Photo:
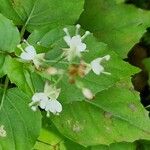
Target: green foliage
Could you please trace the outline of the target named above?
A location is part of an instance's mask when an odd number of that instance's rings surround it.
[[[15,24],[20,25],[22,25],[30,31],[43,27],[53,28],[60,25],[71,24],[72,24],[77,20],[83,9],[83,7],[84,1],[82,0],[54,0],[56,1],[50,0],[24,0],[1,0],[0,6],[0,10],[2,14],[3,14],[10,19],[14,20]]]
[[[8,90],[5,96],[5,98],[3,94],[2,95],[3,91],[1,89],[0,94],[1,92],[0,96],[2,99],[0,107],[0,126],[4,126],[4,130],[6,131],[6,136],[0,136],[0,144],[3,150],[22,150],[31,149],[33,146],[38,136],[40,131],[41,123],[40,121],[41,117],[39,112],[36,113],[32,112],[28,106],[28,102],[30,101],[30,98],[17,88],[13,88],[13,89]]]
[[[92,61],[96,56],[99,57],[106,56],[104,55],[109,54],[111,57],[110,61],[106,64],[104,64],[106,69],[107,70],[112,74],[107,76],[105,75],[98,76],[93,73],[91,73],[84,78],[79,79],[79,81],[81,80],[85,86],[86,87],[90,87],[90,88],[93,92],[95,94],[112,86],[117,82],[125,78],[130,76],[140,70],[134,67],[123,61],[122,60],[117,54],[112,51],[108,50],[107,45],[101,42],[98,42],[91,34],[85,41],[85,42],[89,50],[89,52],[83,55],[83,59],[87,61],[88,62]],[[40,47],[44,47],[47,52],[47,49],[51,49],[48,51],[46,55],[47,61],[51,62],[52,59],[59,57],[59,56],[62,52],[62,48],[67,46],[66,45],[63,39],[64,33],[63,34],[63,29],[59,28],[60,29],[56,28],[56,29],[51,30],[48,32],[44,30],[38,31],[36,31],[31,34],[29,38],[29,42],[36,45],[37,41],[38,42],[40,43]],[[82,101],[84,98],[81,93],[80,90],[77,90],[74,85],[70,85],[68,82],[68,77],[64,77],[62,81],[58,84],[62,87],[62,92],[63,94],[60,98],[63,102]],[[69,26],[68,28],[71,33],[74,34],[74,27]],[[123,69],[120,67],[123,66]]]
[[[10,20],[6,18],[2,15],[0,13],[0,36],[1,34],[0,39],[0,51],[9,52],[13,52],[16,47],[17,43],[18,45],[20,41],[20,37],[18,29],[14,25]]]
[[[150,24],[149,18],[150,12],[136,8],[133,5],[125,4],[123,0],[38,0],[0,0],[0,99],[0,150],[25,150],[29,149],[38,150],[71,150],[137,150],[149,150],[150,130],[150,123],[148,111],[141,104],[139,95],[132,86],[131,77],[140,71],[140,70],[122,59],[126,57],[131,48],[139,41],[146,29]],[[150,75],[150,61],[148,57],[144,62],[146,68]],[[74,25],[78,22],[82,24],[82,28],[79,32],[80,25]],[[89,30],[90,32],[84,30]]]
[[[138,42],[145,31],[145,30],[149,25],[150,23],[148,18],[150,17],[150,13],[146,11],[139,9],[135,8],[135,6],[124,4],[123,2],[112,0],[87,0],[85,4],[85,10],[81,16],[80,21],[79,21],[84,28],[93,32],[95,36],[99,39],[99,41],[109,44],[110,48],[117,52],[122,58],[126,58],[129,51],[134,45],[134,44]]]
[[[114,143],[116,144],[112,144],[109,146],[96,146],[91,149],[93,150],[121,150],[119,149],[124,150],[136,150],[136,144],[134,143]]]
[[[107,145],[113,143],[114,141],[119,142],[123,141],[132,142],[138,139],[149,139],[149,133],[150,123],[148,115],[148,112],[146,112],[137,99],[138,99],[136,95],[130,91],[126,89],[121,89],[113,87],[97,94],[95,100],[90,102],[89,101],[83,102],[75,102],[70,104],[64,105],[64,110],[62,114],[58,117],[53,117],[53,121],[56,126],[60,131],[62,133],[76,142],[86,146],[102,144],[106,144]],[[85,138],[85,136],[92,137],[92,141],[90,138]],[[139,120],[136,120],[138,116]]]

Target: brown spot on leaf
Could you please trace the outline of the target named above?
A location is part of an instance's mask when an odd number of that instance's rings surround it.
[[[82,129],[83,131],[83,127],[79,124],[80,123],[76,121],[74,125],[73,123],[73,127],[72,130],[77,133],[81,131]]]

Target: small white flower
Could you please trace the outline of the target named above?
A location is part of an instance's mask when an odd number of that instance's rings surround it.
[[[93,99],[94,96],[91,90],[87,88],[82,88],[82,92],[85,97],[86,98],[90,100]]]
[[[46,83],[44,88],[44,92],[36,93],[34,94],[32,98],[32,102],[30,103],[29,104],[29,105],[33,111],[36,111],[38,106],[42,109],[45,109],[47,112],[47,116],[51,115],[49,114],[50,112],[56,115],[60,115],[59,114],[62,110],[62,106],[57,99],[59,95],[60,91],[60,89],[57,89],[55,86],[51,85],[47,82]]]
[[[43,60],[44,60],[45,53],[43,53],[37,54],[35,48],[31,45],[25,40],[24,41],[27,45],[24,50],[21,46],[22,45],[18,45],[18,48],[21,49],[22,53],[21,52],[20,58],[26,61],[33,61],[34,64],[37,69],[38,69],[40,65],[41,65]]]
[[[97,58],[95,59],[90,63],[92,71],[97,75],[100,75],[102,73],[110,75],[112,73],[106,72],[104,70],[104,68],[101,63],[103,62],[101,61],[105,61],[103,60],[108,61],[110,59],[110,55],[105,55],[107,56]]]
[[[89,30],[88,32],[87,30],[84,35],[81,38],[81,35],[79,33],[80,25],[78,25],[80,24],[76,25],[76,32],[75,36],[71,37],[69,33],[67,28],[65,28],[63,29],[66,34],[66,36],[64,36],[64,39],[67,44],[69,47],[70,48],[66,48],[62,49],[64,50],[63,56],[65,56],[68,61],[70,61],[76,57],[77,55],[77,57],[81,57],[81,52],[85,51],[86,49],[86,45],[87,44],[83,43],[83,41],[86,37],[86,36],[90,34]]]

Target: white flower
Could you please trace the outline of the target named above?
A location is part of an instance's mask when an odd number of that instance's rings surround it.
[[[81,38],[81,34],[80,36],[79,33],[80,25],[78,25],[80,24],[76,25],[76,32],[75,36],[71,37],[69,33],[67,28],[65,28],[63,29],[66,34],[66,36],[64,36],[64,39],[67,44],[69,47],[70,48],[66,48],[62,49],[64,50],[63,56],[65,56],[68,61],[70,61],[76,57],[77,55],[77,57],[81,57],[81,52],[85,51],[86,49],[86,45],[87,44],[83,43],[83,41],[86,37],[86,36],[90,34],[89,30],[88,32],[87,30],[84,35]]]
[[[103,60],[108,61],[110,59],[110,55],[105,55],[107,56],[97,58],[95,59],[90,63],[92,71],[97,75],[100,75],[102,73],[110,75],[110,73],[109,72],[105,72],[104,69],[104,68],[101,63],[103,62],[101,61],[105,61]]]
[[[82,88],[82,92],[85,97],[86,98],[90,100],[93,99],[94,96],[91,90],[87,88]]]
[[[25,40],[24,41],[27,45],[24,50],[21,46],[22,45],[18,45],[18,48],[22,50],[22,52],[20,56],[20,58],[26,61],[33,61],[34,64],[37,69],[39,68],[39,67],[42,63],[42,62],[44,59],[45,54],[43,53],[37,54],[35,48],[31,45]]]
[[[47,82],[46,83],[44,88],[44,92],[36,93],[32,96],[32,101],[29,105],[33,111],[36,111],[38,106],[42,109],[45,109],[47,112],[47,116],[51,115],[50,114],[50,112],[56,115],[60,115],[59,114],[62,110],[62,106],[57,99],[59,95],[60,91],[60,89],[57,89],[55,86],[51,85]]]

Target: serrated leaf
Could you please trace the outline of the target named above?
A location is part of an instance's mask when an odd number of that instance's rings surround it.
[[[96,99],[92,101],[78,102],[74,102],[63,106],[63,112],[59,116],[51,118],[58,129],[62,134],[80,144],[87,146],[103,144],[107,145],[116,142],[132,142],[139,139],[150,139],[150,131],[149,133],[150,125],[150,121],[148,115],[148,113],[143,107],[138,100],[138,96],[134,93],[127,89],[122,89],[113,87],[103,91],[97,94]]]
[[[22,25],[31,31],[31,30],[43,27],[53,28],[60,25],[69,24],[74,24],[77,20],[83,9],[84,0],[54,0],[24,0],[1,0],[0,6],[0,10],[4,15],[13,20],[17,24]]]
[[[20,35],[18,30],[17,27],[15,27],[11,20],[8,19],[1,14],[0,15],[0,51],[5,52],[13,52],[17,45],[18,43],[19,45],[20,39]]]
[[[30,103],[30,98],[17,88],[13,88],[15,89],[9,89],[6,94],[4,99],[2,103],[1,101],[0,116],[0,126],[4,126],[4,130],[6,131],[6,136],[0,136],[0,146],[1,146],[3,150],[24,150],[31,149],[35,143],[36,140],[39,134],[41,125],[41,117],[39,112],[36,113],[31,110],[28,105],[29,101]],[[2,97],[2,89],[1,92],[0,97]]]
[[[137,8],[136,7],[132,5],[128,5],[120,2],[119,3],[115,0],[87,0],[85,4],[85,9],[79,21],[80,23],[84,28],[84,29],[89,30],[94,33],[94,34],[99,40],[108,44],[110,48],[117,52],[122,58],[126,58],[129,51],[140,39],[148,26],[150,25],[150,22],[148,18],[150,17],[150,12]]]

